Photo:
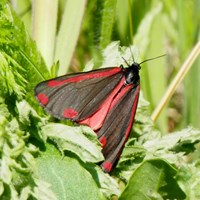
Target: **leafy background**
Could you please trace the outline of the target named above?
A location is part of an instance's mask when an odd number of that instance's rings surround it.
[[[16,0],[9,1],[1,0],[0,5],[0,144],[0,193],[1,199],[140,199],[200,199],[199,167],[200,109],[199,83],[199,59],[196,59],[192,67],[155,123],[151,119],[151,114],[171,83],[194,46],[198,45],[199,37],[200,4],[198,0],[179,1],[165,0],[161,1],[157,0],[95,0],[91,1],[53,0],[34,1]],[[43,80],[70,72],[75,72],[99,67],[123,64],[122,56],[132,62],[129,48],[123,47],[135,44],[131,47],[134,57],[137,62],[166,53],[165,57],[142,64],[141,83],[142,92],[132,133],[117,166],[110,175],[102,172],[97,163],[103,160],[100,144],[90,127],[76,126],[69,122],[60,122],[45,114],[35,101],[33,91],[36,84]]]

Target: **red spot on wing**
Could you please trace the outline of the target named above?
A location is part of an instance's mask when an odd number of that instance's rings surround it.
[[[104,171],[109,173],[112,169],[113,165],[111,162],[107,161],[106,161],[104,162],[103,162],[101,166]]]
[[[103,137],[99,138],[100,144],[101,142],[103,149],[106,145],[107,141],[106,137],[102,136]]]
[[[68,108],[64,110],[63,116],[66,118],[72,119],[73,118],[77,116],[78,112],[72,108]]]
[[[94,78],[98,78],[103,77],[110,76],[117,73],[121,71],[121,68],[117,67],[113,67],[112,69],[98,72],[99,71],[96,71],[88,73],[87,72],[80,75],[75,76],[70,78],[68,78],[61,80],[56,80],[56,79],[48,81],[48,86],[51,87],[55,87],[61,85],[65,83],[78,82],[88,79]]]
[[[40,103],[45,106],[49,101],[48,97],[44,94],[42,93],[41,93],[37,95],[37,97]]]

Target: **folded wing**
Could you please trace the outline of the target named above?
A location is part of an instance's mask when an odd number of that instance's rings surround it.
[[[114,164],[116,164],[116,163],[127,140],[131,131],[132,126],[134,119],[138,101],[140,88],[139,84],[138,86],[129,85],[124,87],[116,97],[112,103],[104,122],[103,125],[97,134],[97,135],[99,139],[102,144],[103,148],[102,152],[105,158],[105,160],[101,165],[104,171],[109,172],[110,172]]]
[[[118,67],[110,68],[95,70],[88,72],[79,73],[68,75],[63,76],[40,83],[36,86],[35,91],[35,95],[37,99],[41,105],[47,112],[51,114],[55,117],[61,119],[70,119],[74,121],[78,121],[83,120],[90,116],[98,110],[105,100],[114,89],[120,82],[123,76],[122,69]]]

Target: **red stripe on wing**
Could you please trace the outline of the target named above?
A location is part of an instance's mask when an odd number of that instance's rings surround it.
[[[135,92],[136,92],[136,94],[134,102],[132,108],[131,116],[130,117],[130,121],[125,133],[125,137],[121,139],[120,144],[118,146],[118,151],[117,149],[114,151],[118,152],[116,156],[113,156],[114,160],[108,158],[107,160],[106,155],[104,155],[106,159],[101,165],[103,171],[109,173],[112,169],[114,164],[116,164],[116,160],[118,160],[123,150],[125,144],[128,139],[131,132],[132,127],[135,115],[135,114],[137,107],[139,97],[140,85],[138,85]],[[102,140],[108,141],[107,140],[104,135],[99,138],[100,142]],[[102,146],[104,147],[107,145]],[[113,103],[114,105],[114,102]]]
[[[131,89],[132,89],[133,86],[132,85],[128,85],[124,87],[123,87],[117,95],[113,100],[111,105],[110,110],[115,106],[126,93]]]
[[[97,130],[100,129],[103,123],[108,112],[109,111],[112,104],[113,100],[122,87],[124,83],[125,79],[125,77],[123,77],[119,83],[108,97],[102,104],[99,108],[94,114],[83,120],[77,122],[80,124],[84,124],[90,126],[93,130]]]
[[[104,123],[102,127],[97,134],[100,141],[106,141],[106,144],[104,143],[102,152],[105,158],[105,160],[101,165],[101,166],[104,171],[109,173],[112,170],[114,163],[115,165],[120,156],[126,142],[130,134],[135,115],[136,110],[139,96],[140,87],[139,85],[134,88],[133,89],[133,85],[127,85],[120,91],[113,101],[111,105]],[[119,119],[120,119],[120,117],[125,120],[119,120],[113,118],[118,115]],[[126,118],[122,117],[126,114]]]
[[[57,80],[55,79],[48,81],[48,86],[51,87],[55,87],[61,85],[65,83],[78,82],[88,79],[95,78],[110,76],[117,73],[121,71],[121,68],[117,67],[113,67],[111,70],[99,71],[98,70],[93,72],[88,73],[88,72],[83,73],[80,75],[79,75],[69,78],[62,80]]]
[[[137,107],[139,96],[140,89],[140,85],[138,85],[138,86],[135,92],[136,92],[136,95],[134,103],[132,108],[131,117],[130,116],[131,120],[128,127],[126,131],[126,138],[125,142],[126,142],[130,134],[134,120],[135,115]]]

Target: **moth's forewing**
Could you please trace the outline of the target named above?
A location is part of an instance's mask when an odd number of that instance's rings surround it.
[[[116,86],[120,81],[123,75],[120,67],[112,67],[114,68],[109,68],[94,70],[93,71],[67,75],[39,83],[35,89],[35,95],[37,99],[40,103],[43,108],[49,113],[55,117],[61,119],[70,119],[74,121],[79,121],[85,119],[90,116],[95,112]]]

